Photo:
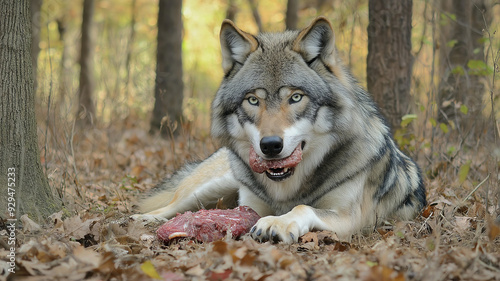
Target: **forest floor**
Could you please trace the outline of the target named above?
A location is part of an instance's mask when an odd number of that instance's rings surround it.
[[[46,151],[42,150],[42,161],[51,185],[62,198],[65,208],[49,217],[46,223],[37,224],[25,216],[19,218],[21,228],[16,231],[17,245],[15,275],[9,275],[9,253],[3,240],[0,250],[0,280],[209,280],[364,280],[368,281],[403,280],[500,280],[500,226],[495,220],[498,214],[498,184],[480,186],[479,181],[457,180],[458,167],[437,161],[427,168],[425,180],[429,205],[419,217],[410,222],[394,222],[368,235],[357,235],[349,242],[336,241],[330,232],[310,232],[297,243],[291,245],[256,242],[246,235],[238,240],[229,239],[210,243],[180,241],[166,246],[156,239],[155,231],[159,226],[145,226],[128,218],[137,211],[135,204],[137,198],[155,186],[163,177],[171,175],[183,162],[201,159],[211,154],[217,146],[206,137],[180,136],[174,143],[151,135],[134,124],[120,129],[96,129],[68,138],[68,134],[52,133]],[[469,165],[478,178],[486,179],[489,172],[481,168],[482,159]],[[469,154],[470,159],[478,158],[478,150],[470,150]],[[499,177],[491,172],[489,177]],[[0,230],[4,232],[5,220]]]

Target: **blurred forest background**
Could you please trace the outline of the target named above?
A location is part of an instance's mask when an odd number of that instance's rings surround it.
[[[127,1],[100,0],[95,2],[91,36],[92,43],[93,69],[89,75],[95,80],[92,103],[95,107],[94,123],[99,127],[115,125],[128,117],[147,121],[154,107],[158,1],[135,0]],[[254,34],[260,31],[270,32],[284,30],[285,25],[287,1],[249,1],[241,0],[219,1],[205,1],[185,0],[182,9],[182,54],[184,89],[183,114],[186,122],[197,128],[197,134],[208,135],[209,121],[209,104],[222,78],[222,73],[218,33],[222,20],[229,16],[244,30]],[[48,126],[56,126],[55,122],[71,123],[78,108],[77,96],[79,85],[83,3],[57,0],[44,0],[35,25],[39,24],[39,51],[37,73],[37,111],[41,121],[48,117]],[[414,1],[411,32],[413,64],[411,93],[416,102],[410,113],[418,114],[417,122],[421,131],[430,124],[423,124],[431,118],[437,119],[436,100],[439,84],[446,75],[439,64],[447,64],[446,52],[439,52],[447,47],[453,47],[457,42],[449,28],[457,23],[470,26],[471,22],[459,22],[452,8],[444,11],[442,1]],[[366,85],[366,72],[368,12],[368,1],[298,1],[296,25],[300,29],[320,14],[330,19],[336,32],[336,44],[342,56],[362,85]],[[476,54],[481,54],[483,59],[466,61],[468,78],[477,76],[484,87],[480,94],[484,103],[482,115],[488,117],[493,107],[487,105],[492,101],[489,94],[492,90],[495,99],[498,95],[493,82],[493,61],[496,57],[499,42],[495,32],[498,25],[498,7],[487,1],[481,1],[488,8],[482,16],[480,6],[470,3],[463,7],[479,14],[478,23],[471,27],[473,38],[462,32],[461,44],[471,44],[470,40],[481,40],[472,51]]]
[[[287,28],[304,28],[317,16],[325,16],[332,22],[339,54],[363,86],[370,88],[370,79],[387,74],[369,64],[370,6],[384,1],[366,0],[343,1],[339,0],[204,0],[164,1],[142,0],[32,0],[33,20],[33,59],[36,81],[35,101],[41,164],[55,195],[64,204],[61,211],[49,217],[49,229],[41,227],[25,217],[18,244],[27,244],[17,255],[18,263],[25,275],[66,276],[63,270],[40,264],[41,259],[56,264],[68,264],[65,270],[78,273],[73,279],[101,276],[131,279],[155,275],[151,262],[172,280],[201,275],[212,281],[206,274],[221,271],[232,276],[266,277],[276,270],[303,280],[306,273],[287,269],[310,266],[313,272],[354,280],[364,276],[363,272],[372,274],[362,280],[431,280],[499,280],[498,251],[500,228],[500,99],[499,82],[500,36],[500,4],[493,0],[410,0],[411,44],[409,63],[409,96],[404,96],[396,118],[390,117],[395,138],[402,149],[416,160],[423,171],[430,205],[422,217],[405,225],[395,225],[393,231],[379,232],[367,238],[358,237],[355,245],[336,244],[334,251],[347,251],[348,255],[332,256],[329,248],[308,247],[302,244],[294,248],[278,247],[279,257],[269,262],[265,257],[277,249],[240,241],[228,243],[226,251],[215,253],[209,245],[181,244],[168,248],[143,239],[144,226],[121,224],[111,220],[126,217],[135,212],[134,200],[187,161],[203,159],[217,149],[217,145],[210,137],[210,103],[223,76],[219,43],[219,29],[224,18],[231,18],[241,29],[252,33],[281,31]],[[253,253],[260,275],[237,268],[244,260],[233,255],[236,250]],[[173,80],[157,78],[157,69],[171,66],[176,73]],[[372,91],[383,112],[391,106],[387,99]],[[160,64],[156,46],[170,43],[181,49],[158,49],[166,64]],[[156,104],[155,93],[171,96],[164,106]],[[348,265],[343,267],[324,268],[320,258],[324,253],[326,264]],[[303,260],[302,252],[316,255],[314,259]],[[354,262],[360,262],[356,272],[347,270]],[[227,255],[232,256],[231,271],[227,271]],[[386,12],[377,21],[384,22],[392,12]],[[96,260],[84,268],[82,260]],[[157,86],[167,81],[169,91]],[[225,256],[224,262],[214,263],[220,255]],[[80,255],[81,259],[76,263],[69,262]],[[289,259],[283,268],[282,257]],[[160,8],[166,11],[158,18]],[[56,245],[65,251],[53,250]]]
[[[221,60],[218,35],[222,19],[231,18],[242,29],[251,33],[280,31],[286,28],[303,28],[320,14],[329,18],[336,33],[336,44],[340,55],[362,85],[367,86],[386,115],[391,96],[379,98],[379,90],[367,83],[367,71],[372,79],[392,75],[390,69],[374,68],[375,62],[367,66],[369,29],[369,0],[347,1],[284,1],[231,0],[219,1],[161,1],[165,14],[158,19],[159,2],[144,0],[86,0],[81,2],[54,0],[32,0],[32,6],[41,5],[34,18],[34,57],[36,72],[36,108],[42,157],[45,167],[57,159],[68,163],[70,174],[78,172],[68,154],[74,154],[74,145],[79,133],[90,132],[78,125],[80,121],[105,134],[108,140],[120,138],[129,129],[135,128],[154,133],[162,126],[166,140],[178,136],[168,144],[171,161],[163,164],[168,174],[179,167],[183,161],[204,157],[217,146],[210,141],[210,103],[222,78]],[[395,138],[403,149],[417,159],[427,176],[435,176],[443,169],[450,171],[460,187],[470,175],[476,175],[470,184],[480,182],[486,174],[476,172],[490,162],[488,172],[497,174],[490,179],[498,189],[499,126],[500,106],[497,75],[500,44],[498,33],[500,8],[495,1],[432,1],[416,0],[408,16],[411,20],[411,51],[407,69],[411,79],[407,97],[401,91],[399,116],[388,116],[393,127]],[[200,143],[211,143],[199,151],[186,152],[185,158],[175,147],[179,145],[196,146]],[[470,151],[484,148],[491,161],[470,159]],[[165,103],[155,106],[155,91],[170,97]],[[157,43],[178,46],[182,49],[157,49]],[[93,12],[86,24],[81,24],[86,10]],[[169,80],[156,75],[162,71],[173,77]],[[117,158],[108,154],[97,158]],[[73,175],[67,179],[74,183]],[[164,33],[161,40],[158,30]]]
[[[88,34],[81,22],[85,3],[56,0],[37,0],[42,7],[34,20],[35,37],[34,56],[38,55],[37,64],[37,116],[44,135],[55,128],[71,128],[77,112],[80,119],[90,118],[95,128],[117,127],[129,122],[149,122],[153,113],[157,60],[157,30],[158,2],[145,0],[117,1],[109,0],[83,1],[92,5],[87,9],[92,11]],[[493,138],[496,125],[490,116],[493,109],[499,115],[498,91],[495,87],[494,63],[498,57],[499,41],[495,31],[498,26],[498,6],[492,1],[413,1],[411,40],[412,44],[411,91],[412,101],[410,107],[404,109],[406,124],[412,122],[411,132],[418,137],[411,150],[430,146],[429,136],[433,128],[438,127],[445,133],[457,129],[464,139],[469,126],[460,126],[461,119],[466,119],[477,128],[475,136],[482,136],[487,130]],[[292,20],[295,28],[305,27],[316,16],[323,15],[330,19],[336,32],[336,43],[342,57],[362,84],[366,86],[368,45],[368,1],[258,1],[254,0],[204,1],[187,0],[182,2],[181,27],[182,51],[181,86],[178,91],[167,95],[181,97],[183,125],[190,133],[195,130],[197,136],[204,137],[209,134],[209,112],[210,102],[222,77],[218,32],[223,18],[230,17],[244,30],[255,34],[260,31],[269,32],[285,30],[287,18]],[[87,100],[81,100],[82,88],[89,82]],[[473,121],[478,118],[490,120],[488,127]],[[294,3],[290,10],[295,17],[287,15],[287,4]],[[173,120],[164,126],[180,126]],[[158,51],[167,54],[175,52],[167,49]],[[152,129],[160,127],[158,119]],[[392,122],[396,130],[401,124]],[[174,17],[172,11],[164,17]],[[468,11],[461,15],[455,11]],[[168,12],[173,7],[164,7]],[[171,83],[179,83],[178,78]],[[85,115],[88,110],[92,116]],[[167,115],[163,110],[160,115]]]

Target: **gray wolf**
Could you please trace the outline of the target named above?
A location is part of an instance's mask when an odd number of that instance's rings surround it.
[[[202,162],[187,165],[168,180],[159,185],[159,190],[141,203],[141,209],[145,214],[133,215],[135,219],[154,220],[168,219],[181,212],[212,206],[220,198],[253,208],[261,217],[250,232],[258,240],[280,240],[286,243],[296,242],[300,236],[311,230],[328,230],[336,233],[339,238],[347,240],[356,232],[372,229],[386,219],[412,220],[426,204],[425,191],[419,169],[414,161],[400,151],[392,138],[389,127],[369,94],[361,87],[342,63],[336,50],[331,23],[321,16],[303,30],[278,33],[263,33],[255,36],[241,30],[229,20],[223,21],[220,33],[224,77],[212,104],[212,135],[220,141],[223,147]]]

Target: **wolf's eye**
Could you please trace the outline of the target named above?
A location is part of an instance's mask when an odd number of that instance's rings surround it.
[[[300,102],[303,96],[302,94],[296,93],[292,95],[289,101],[291,103],[295,103]]]
[[[248,102],[252,105],[258,105],[259,103],[259,102],[258,98],[254,96],[250,96],[249,98],[248,96]]]

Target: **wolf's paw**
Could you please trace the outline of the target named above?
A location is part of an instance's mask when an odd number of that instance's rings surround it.
[[[135,221],[141,222],[145,224],[162,223],[166,221],[168,221],[164,218],[159,216],[148,214],[137,214],[130,216],[130,218]]]
[[[282,216],[269,216],[261,218],[257,222],[252,228],[250,232],[252,236],[255,240],[264,241],[270,240],[274,242],[282,241],[285,243],[290,244],[298,241],[298,238],[308,232],[301,229],[297,221],[287,218],[285,214]]]

